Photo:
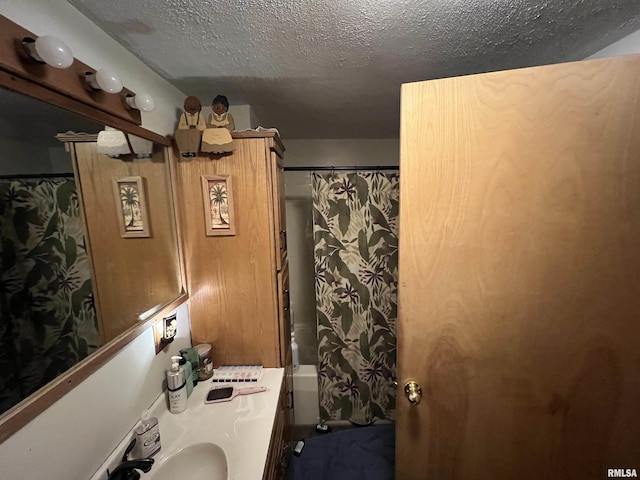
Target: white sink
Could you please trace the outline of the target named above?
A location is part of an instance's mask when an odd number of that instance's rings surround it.
[[[239,396],[231,401],[213,404],[205,404],[205,399],[212,382],[199,382],[188,400],[188,408],[176,415],[168,411],[165,394],[159,396],[149,409],[151,415],[158,418],[161,438],[161,448],[153,457],[155,462],[149,473],[142,473],[141,480],[250,480],[263,478],[274,422],[279,404],[279,398],[284,372],[282,368],[264,368],[259,385],[267,387],[266,391],[253,395]],[[123,454],[130,442],[137,424],[132,429],[96,471],[91,480],[104,480],[106,471],[114,469],[121,461]]]
[[[161,462],[154,464],[150,472],[142,476],[143,480],[174,480],[178,479],[201,480],[228,480],[228,468],[226,455],[222,448],[213,443],[197,443],[178,450],[165,458]]]

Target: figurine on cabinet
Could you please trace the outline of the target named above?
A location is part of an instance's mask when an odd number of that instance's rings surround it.
[[[222,95],[218,95],[213,99],[212,106],[212,112],[209,117],[207,124],[207,128],[203,132],[201,149],[203,152],[220,153],[232,152],[234,148],[233,140],[230,132],[235,130],[235,124],[232,116],[228,111],[229,107],[229,103],[226,97]]]
[[[184,106],[184,113],[181,114],[178,127],[175,133],[175,138],[178,149],[183,157],[193,157],[197,156],[199,150],[202,134],[206,127],[205,117],[201,114],[202,107],[198,98],[194,96],[190,96],[185,99]]]

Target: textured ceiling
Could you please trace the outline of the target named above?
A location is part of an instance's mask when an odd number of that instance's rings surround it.
[[[400,85],[407,82],[582,59],[640,28],[640,1],[636,0],[402,0],[163,0],[68,0],[75,7],[187,95],[197,95],[206,106],[217,93],[226,94],[232,104],[250,104],[264,127],[278,127],[283,138],[381,138],[398,136]]]

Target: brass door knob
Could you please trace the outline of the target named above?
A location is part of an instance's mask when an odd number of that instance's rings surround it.
[[[412,380],[405,384],[404,391],[406,396],[410,403],[415,405],[419,404],[422,397],[422,390],[419,384]]]

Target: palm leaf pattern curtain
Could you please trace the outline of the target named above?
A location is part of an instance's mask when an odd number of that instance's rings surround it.
[[[40,178],[36,179],[0,179],[0,413],[35,391],[94,351],[101,343],[96,313],[94,307],[89,263],[84,244],[83,224],[79,212],[79,205],[74,178]]]
[[[348,420],[360,424],[370,424],[375,418],[393,419],[395,412],[395,389],[392,384],[396,369],[396,333],[397,309],[399,175],[379,172],[357,172],[349,173],[313,174],[313,219],[316,304],[318,325],[320,414],[322,420]]]

